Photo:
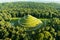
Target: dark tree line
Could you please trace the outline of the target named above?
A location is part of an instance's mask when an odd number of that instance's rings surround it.
[[[11,15],[13,17],[22,17],[27,14],[30,14],[38,18],[51,18],[55,17],[60,18],[60,14],[58,10],[56,8],[52,7],[56,5],[51,6],[53,5],[51,3],[50,5],[45,3],[46,4],[42,3],[38,3],[30,2],[32,3],[24,2],[20,2],[22,3],[18,2],[16,3],[4,3],[0,4],[0,13],[5,13]]]

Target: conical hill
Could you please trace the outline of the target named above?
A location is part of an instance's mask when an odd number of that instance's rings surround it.
[[[22,18],[20,19],[22,20],[18,20],[21,22],[18,23],[22,26],[27,27],[35,27],[39,24],[43,22],[41,20],[34,17],[30,15],[27,15],[25,16]]]

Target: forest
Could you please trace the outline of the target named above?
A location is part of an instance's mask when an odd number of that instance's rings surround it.
[[[60,4],[58,3],[45,3],[31,2],[12,2],[10,3],[0,3],[0,39],[5,40],[60,40]]]

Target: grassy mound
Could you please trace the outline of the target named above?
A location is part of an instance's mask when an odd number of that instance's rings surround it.
[[[19,23],[22,27],[22,25],[25,27],[35,27],[39,24],[43,22],[41,20],[34,17],[30,15],[26,15],[28,16],[24,16],[20,21],[19,19]]]

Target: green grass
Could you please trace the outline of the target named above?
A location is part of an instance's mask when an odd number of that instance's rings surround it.
[[[11,18],[10,21],[12,25],[17,26],[18,24],[18,20],[22,18]]]
[[[22,18],[12,18],[11,17],[10,22],[15,22],[21,19]],[[38,18],[43,21],[48,20],[49,20],[51,19],[43,18]]]
[[[10,18],[11,21],[16,21],[22,18]],[[50,19],[44,18],[38,18],[41,20],[48,20]]]
[[[18,20],[22,18],[20,18],[10,18],[10,20]]]
[[[32,27],[36,27],[37,25],[42,23],[42,21],[30,15],[28,15],[22,18],[21,19],[20,21],[19,19],[20,23],[20,24],[24,25],[26,27],[30,27],[28,28]]]
[[[11,17],[10,22],[16,24],[14,25],[18,25],[18,20],[22,19],[20,18],[12,18]],[[45,21],[49,21],[51,19],[42,18],[38,18],[42,21],[45,22]]]

